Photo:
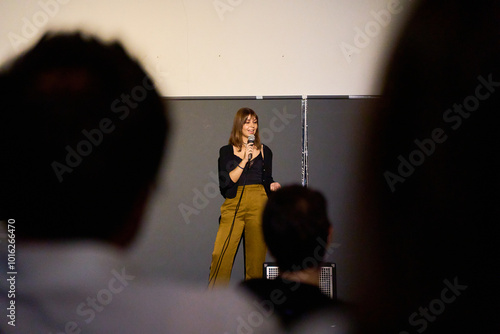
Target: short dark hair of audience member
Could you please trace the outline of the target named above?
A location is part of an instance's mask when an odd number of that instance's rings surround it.
[[[367,259],[360,272],[370,272],[369,279],[373,285],[359,288],[361,304],[369,305],[365,313],[369,332],[427,333],[499,333],[500,323],[496,320],[499,307],[498,280],[498,238],[497,227],[499,220],[499,160],[496,156],[500,145],[499,127],[500,121],[500,48],[499,1],[486,0],[479,5],[472,1],[424,1],[419,3],[403,30],[388,66],[383,85],[383,100],[373,114],[369,127],[362,173],[366,177],[359,192],[365,212],[357,231],[373,241],[361,257]]]
[[[0,197],[0,218],[15,218],[18,225],[17,235],[18,239],[100,239],[125,244],[132,239],[150,187],[154,184],[164,150],[168,129],[166,109],[151,79],[136,61],[132,59],[119,42],[105,43],[81,33],[61,33],[47,32],[36,45],[3,69],[0,75],[0,134],[1,138]]]
[[[275,259],[281,271],[299,271],[320,266],[324,256],[331,232],[331,224],[328,218],[326,200],[320,192],[298,185],[290,185],[280,189],[270,196],[263,213],[263,231],[265,240],[269,250]]]

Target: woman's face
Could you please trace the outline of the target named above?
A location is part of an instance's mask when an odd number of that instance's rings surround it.
[[[248,138],[249,135],[255,135],[256,132],[258,127],[258,123],[256,117],[250,116],[248,116],[245,121],[242,128],[242,133],[243,137]]]

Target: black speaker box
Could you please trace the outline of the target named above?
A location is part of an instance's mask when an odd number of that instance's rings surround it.
[[[319,287],[321,291],[332,299],[336,299],[336,263],[322,263],[320,267],[321,268],[320,272]],[[264,278],[267,279],[275,279],[279,274],[279,267],[275,263],[271,262],[265,262],[263,266]]]

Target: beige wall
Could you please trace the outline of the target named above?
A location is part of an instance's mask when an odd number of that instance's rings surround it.
[[[237,96],[302,95],[372,95],[380,93],[376,82],[377,74],[393,36],[414,1],[405,0],[164,0],[0,0],[0,62],[31,45],[47,28],[79,29],[96,33],[106,38],[119,38],[145,65],[158,82],[164,96]]]

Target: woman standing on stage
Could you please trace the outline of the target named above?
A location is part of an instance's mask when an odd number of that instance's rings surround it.
[[[209,287],[228,285],[235,257],[242,237],[244,241],[245,279],[261,278],[267,250],[264,240],[261,225],[261,217],[269,192],[277,190],[281,187],[279,183],[274,181],[272,175],[272,152],[270,148],[261,144],[258,129],[258,116],[251,108],[241,108],[236,113],[228,145],[220,148],[218,163],[219,181],[220,191],[225,200],[222,206],[218,232],[216,237],[210,270]],[[251,138],[255,138],[253,144]]]

